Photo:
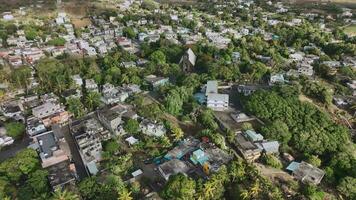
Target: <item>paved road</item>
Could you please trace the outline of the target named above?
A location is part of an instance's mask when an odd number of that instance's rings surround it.
[[[26,135],[22,140],[16,141],[11,145],[3,148],[0,152],[0,162],[1,162],[7,159],[16,155],[16,153],[24,149],[29,145],[32,140]]]
[[[65,125],[61,127],[53,127],[53,131],[57,131],[57,128],[60,128],[61,133],[63,134],[65,139],[67,142],[71,152],[72,157],[72,161],[74,162],[77,172],[78,175],[80,180],[87,177],[88,176],[84,163],[83,163],[78,149],[73,136],[71,134],[68,125]]]

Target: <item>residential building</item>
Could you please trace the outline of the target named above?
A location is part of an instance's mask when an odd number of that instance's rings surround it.
[[[306,162],[302,161],[301,163],[293,161],[293,162],[289,164],[289,165],[286,169],[291,172],[294,177],[298,180],[304,183],[307,183],[317,185],[320,183],[325,174],[326,173],[322,170]]]
[[[61,108],[60,104],[52,102],[47,102],[43,104],[32,109],[32,114],[36,117],[42,119],[61,111],[62,108]]]
[[[27,134],[31,137],[32,137],[39,134],[47,131],[47,130],[44,124],[37,118],[33,117],[28,117],[26,121],[27,123],[26,128]]]
[[[239,151],[244,158],[248,161],[253,161],[259,158],[261,154],[262,150],[256,146],[253,142],[249,141],[241,132],[237,132],[235,142],[236,140],[236,146]]]
[[[163,124],[157,122],[151,121],[147,119],[145,119],[140,123],[139,127],[143,134],[145,134],[149,136],[161,137],[161,136],[165,135],[166,131],[167,131]]]
[[[229,95],[227,94],[216,94],[212,93],[207,95],[207,107],[212,109],[213,110],[218,111],[222,111],[226,110],[229,106]]]
[[[156,89],[161,86],[167,84],[169,82],[169,78],[162,77],[158,77],[154,75],[148,75],[150,76],[146,76],[145,79],[148,83],[151,88],[152,89]]]
[[[105,128],[106,128],[112,133],[116,135],[117,135],[121,132],[119,132],[119,127],[122,123],[122,115],[128,111],[127,107],[121,104],[119,104],[115,106],[110,108],[105,108],[101,110],[97,111],[98,118]]]
[[[218,82],[216,81],[208,81],[206,85],[206,89],[205,93],[207,98],[207,107],[213,109],[211,110],[219,111],[223,111],[229,108],[229,95],[227,94],[219,94],[218,91]]]
[[[179,63],[182,66],[183,72],[187,73],[192,72],[196,62],[197,57],[196,56],[193,51],[189,48],[183,55]]]
[[[186,174],[190,169],[190,167],[188,163],[184,161],[176,159],[172,159],[160,165],[159,165],[158,169],[162,177],[167,181],[171,175],[174,175],[179,173]]]
[[[96,175],[99,170],[99,162],[101,161],[102,147],[101,142],[107,140],[111,138],[110,132],[104,129],[104,128],[94,116],[88,116],[84,120],[71,123],[71,132],[74,137],[80,152],[81,158],[83,162],[86,167],[88,173],[92,175]]]

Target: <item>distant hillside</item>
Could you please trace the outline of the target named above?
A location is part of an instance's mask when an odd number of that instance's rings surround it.
[[[333,3],[350,4],[356,4],[356,0],[287,0],[288,2],[295,3],[312,3],[316,2],[323,3]]]

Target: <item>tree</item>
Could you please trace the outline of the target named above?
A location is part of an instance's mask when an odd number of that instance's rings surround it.
[[[58,46],[63,46],[66,42],[66,40],[65,39],[61,37],[56,37],[58,38],[55,38],[49,41],[48,42],[49,45]]]
[[[261,132],[265,137],[269,139],[273,139],[278,141],[283,144],[288,144],[288,143],[292,137],[292,135],[289,131],[287,124],[280,120],[275,120],[277,121],[274,121],[261,128]]]
[[[32,75],[31,74],[31,69],[27,66],[24,66],[17,68],[12,71],[11,76],[11,81],[16,87],[20,87],[24,89],[26,89],[25,90],[27,94],[30,83],[30,79]]]
[[[66,190],[56,189],[53,194],[52,200],[80,200],[79,196],[76,194]]]
[[[123,30],[123,34],[127,37],[131,39],[134,39],[136,36],[136,34],[133,28],[131,27],[125,27]]]
[[[137,120],[133,119],[128,119],[130,120],[127,120],[124,126],[124,130],[130,134],[134,134],[138,133],[139,129],[139,122]]]
[[[87,108],[91,111],[95,110],[100,104],[100,94],[97,92],[89,92],[86,97],[85,100],[85,104]]]
[[[13,183],[17,183],[21,178],[21,177],[26,176],[30,174],[39,168],[40,164],[38,159],[38,155],[36,151],[32,149],[25,149],[15,154],[17,155],[0,163],[0,174],[1,174],[5,177],[11,182]]]
[[[5,124],[5,128],[7,132],[7,135],[14,138],[14,139],[18,139],[22,138],[25,132],[25,125],[23,123],[17,122],[10,122]]]
[[[150,55],[150,59],[153,63],[158,64],[162,64],[166,63],[166,57],[164,53],[162,51],[158,50],[154,52]]]
[[[96,177],[89,177],[80,182],[78,188],[81,195],[83,199],[90,200],[95,200],[99,197],[104,200],[111,200],[113,199],[113,195],[115,195],[115,191],[114,189],[109,187],[104,184],[100,184]]]
[[[283,166],[280,160],[276,157],[272,155],[268,154],[264,154],[262,157],[262,161],[265,162],[263,163],[274,168],[281,169],[283,168]]]
[[[73,113],[76,118],[82,117],[85,113],[84,106],[81,102],[79,98],[71,98],[67,100],[68,111],[72,113]]]
[[[313,165],[314,166],[318,167],[321,166],[321,162],[320,158],[317,157],[319,156],[312,155],[308,155],[306,156],[307,158],[307,162]]]
[[[131,191],[129,191],[125,188],[123,189],[121,189],[118,193],[118,200],[132,200],[133,198],[131,196]]]
[[[46,170],[41,170],[39,169],[30,174],[28,181],[27,179],[27,184],[31,187],[35,195],[36,193],[37,195],[46,193],[49,189],[48,181],[47,177],[48,175],[48,171]]]
[[[356,199],[356,178],[352,177],[346,177],[342,179],[340,183],[337,187],[338,192],[342,195],[346,197],[346,199]]]
[[[177,125],[172,125],[170,128],[170,130],[175,141],[179,141],[183,136],[184,138],[184,133],[181,128]]]
[[[252,124],[247,122],[244,122],[241,127],[242,130],[245,131],[249,130],[253,130]]]
[[[46,92],[53,92],[59,95],[65,90],[70,88],[73,82],[72,77],[71,79],[72,71],[68,66],[63,64],[59,60],[51,58],[47,58],[39,61],[39,62],[36,66],[38,78],[39,83],[42,90]]]
[[[112,154],[116,153],[119,149],[120,146],[119,145],[117,141],[112,139],[112,140],[105,141],[103,145],[103,148],[105,152],[110,152],[108,153]]]
[[[170,177],[162,192],[161,193],[162,197],[166,199],[178,200],[189,199],[194,199],[195,191],[195,186],[196,184],[194,180],[184,175],[179,173]]]

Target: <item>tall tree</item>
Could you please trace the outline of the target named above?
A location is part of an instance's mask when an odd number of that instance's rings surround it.
[[[100,94],[97,92],[89,92],[86,97],[85,100],[85,104],[88,109],[88,110],[92,111],[96,109],[100,104]]]
[[[53,194],[52,200],[80,200],[79,196],[76,194],[72,192],[66,190],[56,189]]]

